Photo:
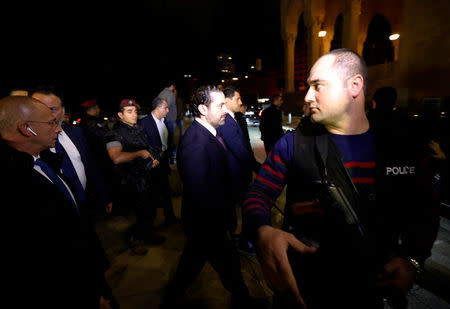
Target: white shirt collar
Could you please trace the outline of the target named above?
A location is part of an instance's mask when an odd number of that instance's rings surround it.
[[[207,122],[198,117],[196,117],[195,120],[197,121],[209,131],[210,131],[212,135],[213,133],[213,136],[216,136],[216,129],[213,127]]]
[[[164,122],[164,118],[162,118],[159,120],[152,112],[151,114],[152,116],[156,123],[157,122]]]
[[[235,113],[227,109],[228,114],[234,119],[235,119]]]

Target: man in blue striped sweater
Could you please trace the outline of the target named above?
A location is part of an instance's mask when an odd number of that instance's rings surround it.
[[[359,55],[349,49],[338,49],[325,54],[312,67],[308,80],[310,87],[304,100],[310,109],[311,124],[305,125],[279,139],[268,156],[246,197],[244,208],[245,219],[257,247],[262,267],[266,278],[275,291],[274,308],[383,308],[383,298],[388,298],[394,306],[404,308],[407,294],[430,251],[439,226],[436,204],[424,185],[418,157],[411,148],[413,144],[393,122],[390,131],[378,132],[369,125],[364,108],[368,76],[366,64]],[[271,227],[270,209],[281,193],[287,184],[284,224],[282,229]]]

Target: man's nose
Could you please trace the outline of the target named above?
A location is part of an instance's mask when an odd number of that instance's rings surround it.
[[[309,102],[307,103],[313,102],[315,101],[315,97],[314,92],[310,86],[305,96],[305,102]]]

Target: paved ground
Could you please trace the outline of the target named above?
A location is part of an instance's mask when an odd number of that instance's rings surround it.
[[[161,230],[167,237],[167,241],[159,247],[149,247],[148,253],[144,256],[131,256],[124,241],[124,232],[134,221],[134,216],[107,216],[100,215],[95,217],[97,231],[111,261],[112,267],[107,273],[107,278],[122,309],[150,309],[157,308],[161,300],[162,289],[171,276],[176,266],[183,247],[185,238],[180,226],[176,225]],[[419,286],[415,286],[409,297],[412,303],[409,308],[413,309],[438,308],[449,308],[450,295],[449,291],[450,283],[450,221],[442,217],[441,226],[438,238],[434,246],[433,255],[427,262],[425,269],[424,279]],[[217,275],[208,263],[202,271],[200,275],[188,291],[188,301],[196,308],[226,309],[230,306],[230,294],[223,288]],[[259,264],[255,256],[241,252],[242,271],[246,282],[252,295],[264,298],[271,304],[272,292],[264,282]],[[181,185],[175,166],[171,178],[175,213],[180,216],[181,200],[180,196]],[[257,126],[249,129],[256,158],[260,161],[264,161],[265,155],[262,143],[259,139],[259,131]],[[281,224],[282,216],[275,208],[272,214],[275,225]],[[158,209],[157,226],[163,222],[162,209]],[[284,193],[277,202],[279,208],[284,206]]]

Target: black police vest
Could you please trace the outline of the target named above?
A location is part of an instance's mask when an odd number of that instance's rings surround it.
[[[343,237],[356,243],[361,240],[354,226],[348,226],[341,211],[333,206],[333,201],[329,194],[327,186],[331,183],[340,188],[357,216],[360,212],[360,197],[345,167],[339,151],[328,133],[323,126],[315,124],[304,126],[299,126],[296,130],[294,137],[294,156],[288,169],[284,229],[291,232],[304,242],[313,244],[317,242],[320,246],[332,244],[338,239]]]
[[[408,224],[409,218],[420,216],[420,213],[415,214],[420,206],[420,199],[417,194],[422,189],[417,187],[415,170],[418,162],[417,152],[414,147],[414,143],[394,126],[392,130],[375,130],[376,158],[375,192],[373,200],[362,199],[353,190],[353,185],[342,168],[340,154],[331,137],[322,125],[312,124],[307,126],[299,126],[295,132],[294,143],[294,156],[288,169],[284,229],[292,233],[298,238],[307,242],[311,240],[318,242],[320,246],[329,245],[334,248],[334,243],[344,239],[353,241],[357,247],[361,245],[354,237],[354,230],[348,228],[334,211],[327,203],[328,199],[324,198],[324,179],[323,170],[327,169],[327,178],[341,187],[349,199],[366,230],[370,246],[376,249],[378,255],[385,256],[399,250],[403,251],[405,247],[416,256],[421,256],[425,255],[420,248],[415,248],[414,243],[410,243],[409,238],[402,237],[404,243],[400,246],[399,239]],[[320,200],[320,203],[310,201]]]

